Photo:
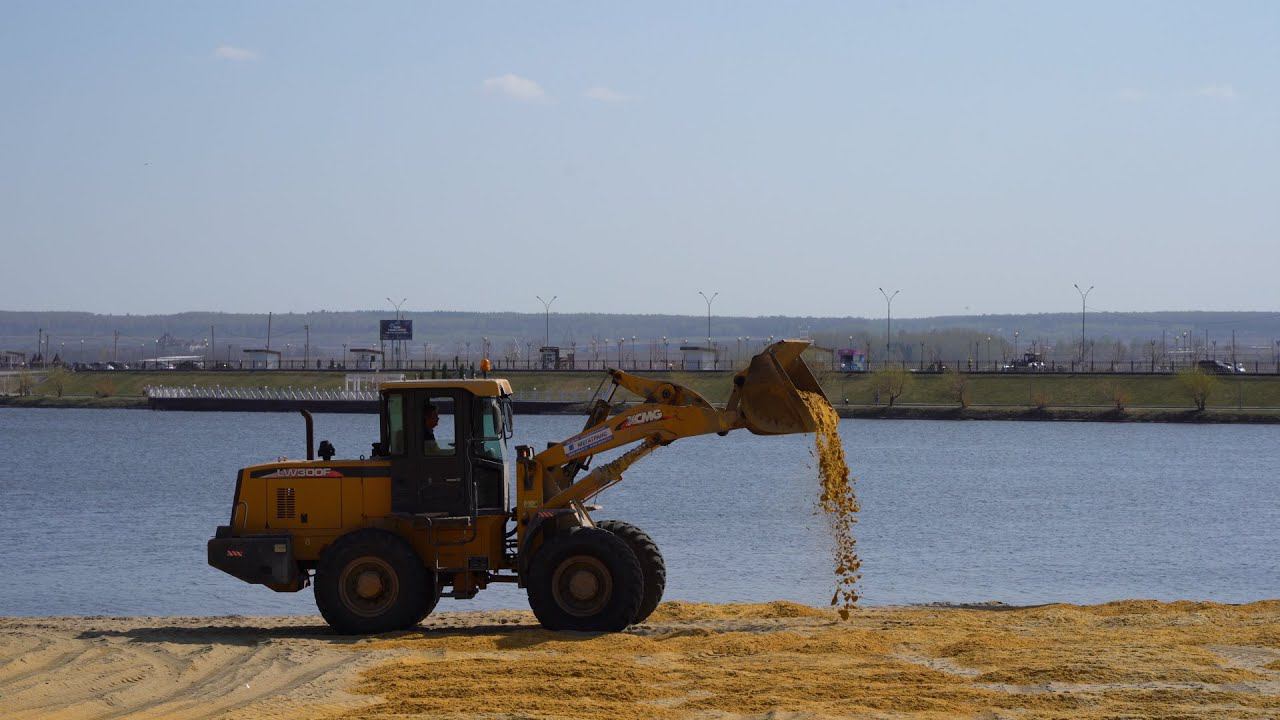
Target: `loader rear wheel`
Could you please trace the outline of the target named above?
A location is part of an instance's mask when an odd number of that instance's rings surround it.
[[[435,573],[427,572],[427,584],[429,591],[417,618],[413,625],[418,624],[433,612],[438,603],[442,593],[442,589],[439,578]]]
[[[624,541],[636,556],[641,568],[644,584],[642,598],[635,617],[632,620],[633,624],[643,623],[659,604],[665,590],[666,576],[665,562],[656,544],[648,534],[634,525],[620,520],[604,520],[596,523],[596,527],[609,531]]]
[[[643,591],[643,577],[640,565],[634,554],[624,541],[607,530],[588,527],[575,527],[550,537],[538,551],[530,565],[527,589],[531,608],[542,625],[551,630],[597,631],[617,632],[631,624],[639,607]]]
[[[375,528],[348,533],[323,552],[317,567],[314,586],[317,607],[330,626],[340,634],[370,634],[408,628],[417,624],[434,606],[436,597],[434,574],[427,571],[419,557],[407,543],[396,535]]]

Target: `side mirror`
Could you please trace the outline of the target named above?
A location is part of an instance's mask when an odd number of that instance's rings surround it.
[[[502,411],[502,420],[503,422],[502,435],[504,439],[509,439],[513,437],[514,433],[514,426],[512,404],[510,400],[501,403]]]

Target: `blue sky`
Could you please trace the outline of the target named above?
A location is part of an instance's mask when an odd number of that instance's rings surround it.
[[[1275,309],[1280,225],[1280,3],[807,3],[593,4],[9,3],[0,28],[0,308],[146,313],[188,310],[281,311],[378,308],[389,295],[416,310],[541,310],[534,295],[558,295],[557,311],[702,313],[698,290],[717,291],[716,312],[737,315],[880,315],[885,304],[876,288],[899,289],[894,315],[1064,311],[1080,307],[1072,283],[1096,286],[1089,305],[1100,310]]]

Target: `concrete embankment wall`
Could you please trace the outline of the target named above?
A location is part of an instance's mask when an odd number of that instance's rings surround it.
[[[147,405],[152,410],[175,411],[271,412],[294,412],[302,410],[319,413],[362,413],[375,414],[379,412],[379,403],[375,401],[347,400],[283,399],[236,398],[150,398]],[[518,414],[579,414],[585,411],[585,404],[576,402],[528,401],[513,401],[513,411]],[[444,407],[443,411],[448,412],[450,408]]]

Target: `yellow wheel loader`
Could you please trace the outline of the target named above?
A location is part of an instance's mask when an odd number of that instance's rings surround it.
[[[313,458],[311,417],[306,413],[307,459],[255,465],[238,471],[230,520],[208,543],[208,564],[247,582],[290,593],[312,584],[319,612],[338,633],[376,633],[414,626],[431,612],[440,597],[470,598],[491,583],[510,582],[526,589],[531,608],[542,625],[552,630],[617,631],[646,619],[660,601],[666,580],[662,555],[647,534],[632,525],[615,520],[592,521],[590,499],[620,480],[625,469],[652,450],[682,438],[743,428],[764,435],[814,431],[815,421],[798,393],[822,393],[801,355],[808,343],[786,340],[769,346],[734,376],[730,401],[719,410],[691,389],[610,368],[608,398],[597,393],[582,432],[539,451],[519,445],[513,457],[515,504],[510,506],[506,446],[512,430],[511,387],[504,379],[419,380],[387,383],[380,390],[380,435],[368,459],[338,460],[332,444],[321,441],[318,459]],[[630,445],[634,447],[594,469],[593,456]],[[619,387],[641,398],[637,404],[613,404]]]

